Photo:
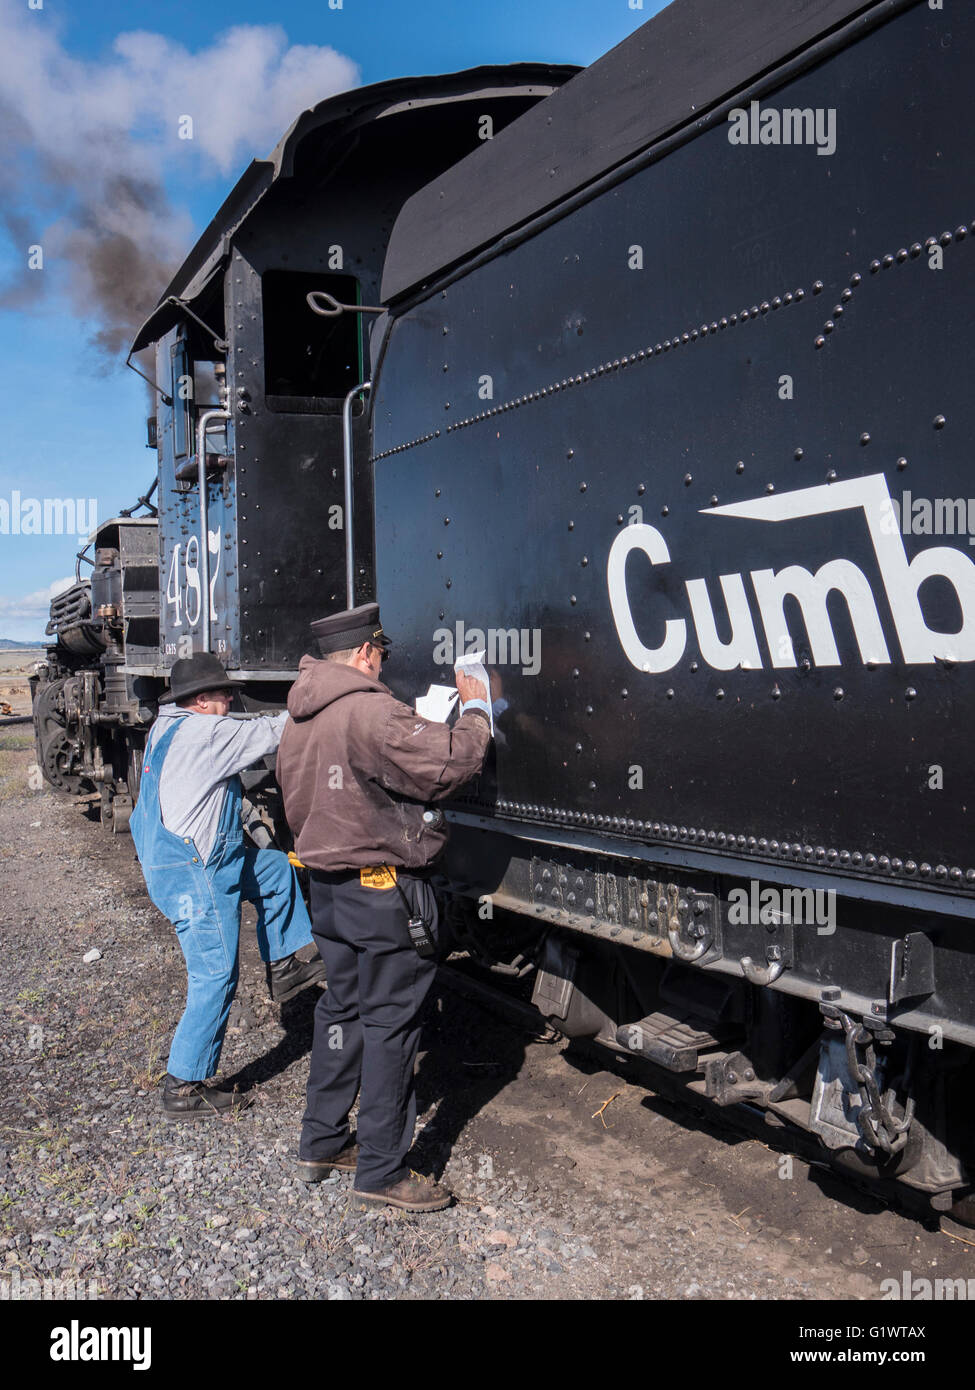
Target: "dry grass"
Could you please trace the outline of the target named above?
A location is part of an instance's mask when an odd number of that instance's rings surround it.
[[[145,1066],[141,1070],[131,1069],[131,1080],[137,1090],[154,1091],[166,1074],[166,1066],[162,1065],[164,1052],[168,1054],[168,1033],[164,1035],[161,1020],[153,1018],[149,1024],[147,1040],[148,1052]]]
[[[0,800],[6,800],[16,796],[24,795],[28,789],[29,770],[34,761],[33,736],[29,733],[7,732],[0,735]]]

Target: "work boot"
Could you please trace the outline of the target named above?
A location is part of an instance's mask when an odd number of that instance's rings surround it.
[[[359,1150],[354,1138],[334,1157],[323,1160],[299,1160],[296,1166],[296,1175],[299,1180],[308,1184],[317,1183],[327,1177],[333,1170],[341,1172],[355,1172],[358,1162]]]
[[[250,1105],[254,1097],[234,1091],[222,1090],[210,1082],[185,1081],[167,1073],[162,1089],[161,1106],[164,1116],[169,1119],[182,1120],[232,1114]]]
[[[294,953],[286,957],[266,964],[266,973],[271,1002],[279,1003],[287,1001],[307,985],[323,979],[325,974],[324,963],[317,954],[311,961],[303,961]]]
[[[374,1192],[361,1191],[353,1187],[353,1196],[360,1201],[386,1204],[412,1212],[426,1212],[442,1210],[451,1204],[454,1195],[447,1188],[435,1182],[432,1178],[421,1175],[411,1170],[408,1176],[387,1188]]]

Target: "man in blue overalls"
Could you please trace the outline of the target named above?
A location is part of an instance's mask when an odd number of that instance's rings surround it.
[[[131,818],[131,829],[151,900],[173,922],[188,971],[187,1003],[172,1043],[161,1100],[164,1116],[179,1119],[224,1113],[247,1102],[240,1094],[203,1084],[216,1070],[238,978],[238,939],[243,898],[256,904],[258,943],[273,1001],[282,1001],[325,974],[321,958],[303,962],[294,953],[312,943],[311,924],[291,863],[281,851],[245,847],[241,811],[242,790],[238,773],[276,750],[287,714],[242,720],[227,717],[234,691],[218,658],[203,652],[175,663],[145,750],[137,804]]]

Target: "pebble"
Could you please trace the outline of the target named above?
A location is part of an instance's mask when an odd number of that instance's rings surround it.
[[[90,964],[102,959],[102,953],[96,948],[92,948],[83,955],[82,959],[84,964]]]
[[[491,1232],[486,1239],[486,1243],[490,1245],[501,1245],[510,1248],[514,1248],[518,1243],[517,1237],[506,1230],[500,1229]]]

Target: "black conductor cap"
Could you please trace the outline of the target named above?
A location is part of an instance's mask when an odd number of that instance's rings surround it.
[[[354,649],[367,642],[384,649],[391,647],[391,640],[383,633],[378,604],[370,603],[317,620],[311,624],[311,632],[323,656],[336,651]]]

